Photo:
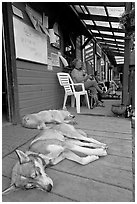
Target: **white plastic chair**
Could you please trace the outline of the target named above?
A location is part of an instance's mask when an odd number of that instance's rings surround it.
[[[63,105],[63,109],[67,108],[66,107],[66,104],[68,96],[71,96],[71,107],[74,107],[75,105],[75,98],[76,100],[76,107],[77,113],[80,113],[80,97],[81,95],[85,95],[86,100],[89,110],[90,108],[89,104],[89,100],[88,96],[87,91],[86,91],[83,83],[74,83],[71,77],[68,73],[59,72],[58,74],[57,72],[57,75],[60,85],[64,87],[65,93]],[[81,86],[82,91],[77,91],[75,88],[75,86]]]

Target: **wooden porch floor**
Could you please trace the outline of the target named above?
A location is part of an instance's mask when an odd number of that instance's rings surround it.
[[[3,201],[8,202],[73,202],[134,202],[134,164],[134,160],[132,152],[134,144],[133,143],[133,137],[131,125],[131,121],[129,119],[114,117],[109,109],[114,101],[109,102],[111,103],[105,102],[106,105],[107,115],[105,115],[105,109],[101,108],[97,108],[89,111],[86,107],[81,107],[81,114],[75,116],[78,123],[75,127],[85,130],[89,136],[107,144],[108,144],[108,156],[102,157],[98,160],[85,166],[82,166],[74,162],[66,160],[53,167],[47,169],[47,174],[54,180],[54,186],[51,193],[47,193],[37,190],[29,190],[27,191],[19,190],[15,193],[12,193],[3,197]],[[8,126],[3,128],[3,181],[2,186],[4,190],[9,185],[12,166],[16,161],[16,155],[13,151],[17,148],[24,150],[27,148],[30,142],[38,132],[38,130],[30,130],[23,128],[20,126]],[[75,113],[75,109],[70,109],[71,113]]]

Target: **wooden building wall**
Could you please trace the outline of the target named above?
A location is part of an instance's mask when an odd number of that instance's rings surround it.
[[[57,77],[56,73],[62,71],[62,68],[58,67],[53,67],[53,70],[48,70],[46,65],[28,61],[16,59],[17,76],[18,86],[19,109],[20,116],[22,116],[29,113],[37,112],[42,110],[55,109],[61,109],[62,107],[64,92],[63,88],[60,86]],[[13,4],[23,12],[24,18],[25,23],[30,25],[30,21],[25,12],[25,3],[15,3]],[[49,42],[49,36],[47,41],[48,56],[52,52],[57,54],[57,52],[62,50],[58,50],[55,48],[51,47],[50,43]],[[61,44],[63,45],[63,38]]]
[[[63,99],[63,90],[60,86],[58,82],[56,74],[59,70],[55,69],[54,71],[47,71],[45,66],[41,65],[37,65],[33,63],[18,61],[17,62],[17,69],[18,89],[19,102],[20,114],[21,116],[28,113],[39,112],[37,111],[48,109],[58,109],[62,107]]]

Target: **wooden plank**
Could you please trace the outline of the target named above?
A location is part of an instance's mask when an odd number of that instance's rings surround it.
[[[55,73],[62,70],[62,68],[60,67],[53,66],[53,68],[54,68],[52,72],[48,70],[47,69],[47,65],[35,63],[27,61],[21,60],[17,60],[17,68],[22,69],[31,70],[35,70],[40,71],[38,70],[45,72],[45,71],[51,73],[55,72]]]
[[[64,161],[57,165],[51,168],[54,169],[55,169],[61,172],[67,173],[71,175],[75,175],[79,177],[84,177],[82,178],[88,179],[102,183],[103,183],[110,186],[110,185],[126,189],[131,190],[133,189],[132,181],[132,171],[128,171],[123,169],[118,168],[114,168],[112,164],[110,166],[108,165],[103,164],[103,160],[104,162],[106,157],[103,157],[98,160],[89,164],[84,166],[77,164],[73,162],[74,166],[68,163],[67,164],[69,165],[65,165],[66,163],[65,161]]]
[[[98,136],[99,139],[99,137],[112,138],[116,138],[114,139],[118,138],[124,140],[132,140],[132,134],[121,133],[111,132],[101,131],[95,130],[91,130],[83,129],[89,136],[94,137]]]
[[[56,73],[58,72],[49,71],[45,70],[44,71],[40,69],[39,70],[33,69],[35,70],[31,69],[28,69],[30,68],[26,69],[18,68],[17,71],[18,76],[21,77],[33,76],[36,77],[34,76],[41,77],[45,77],[46,76],[47,77],[48,76],[52,78],[56,78],[54,77],[58,78],[57,77]]]
[[[39,71],[40,70],[45,72],[47,69],[47,65],[42,65],[37,63],[29,62],[30,61],[17,60],[16,62],[17,70],[18,68],[21,69],[25,69],[34,70],[38,70]]]
[[[60,92],[64,93],[64,88],[63,88],[58,84],[60,83],[57,84],[52,84],[48,85],[46,84],[42,84],[38,85],[40,84],[36,85],[35,84],[33,85],[18,85],[19,93],[26,92],[40,91],[44,91],[48,89],[47,88],[48,86],[50,92],[52,87],[54,90],[55,86],[58,90]]]
[[[67,198],[63,196],[58,195],[51,193],[46,193],[46,192],[34,189],[30,190],[32,191],[27,190],[29,191],[22,190],[16,191],[16,195],[13,193],[9,194],[5,196],[3,196],[2,201],[5,202],[31,202],[33,203],[34,201],[39,203],[40,202],[58,202],[56,203],[61,202],[75,202],[75,200],[70,199],[72,198]]]
[[[112,185],[108,185],[104,183],[95,181],[90,179],[82,178],[82,174],[85,172],[85,166],[83,166],[83,168],[81,172],[81,176],[74,175],[56,171],[52,169],[46,169],[48,170],[47,172],[49,176],[53,178],[55,185],[52,192],[56,194],[58,194],[76,200],[80,202],[110,202],[131,201],[132,199],[132,192],[129,190],[117,187]],[[88,165],[88,170],[87,168],[86,172],[91,175],[92,173],[92,166],[90,169]],[[77,165],[77,170],[79,169],[79,165]],[[76,170],[75,173],[77,174]],[[96,171],[95,168],[94,171]]]
[[[63,94],[63,89],[61,89],[61,86],[58,86],[54,83],[50,83],[52,84],[46,84],[34,85],[36,84],[32,85],[33,84],[27,85],[20,85],[20,87],[19,87],[21,91],[20,93],[29,92],[42,92],[42,91],[54,93],[55,92],[60,92],[60,89]]]
[[[24,78],[26,77],[18,77],[18,83],[21,84],[27,85],[28,84],[36,84],[34,85],[39,84],[45,84],[50,85],[48,84],[56,83],[54,79],[48,77],[44,78],[40,78],[28,77]]]
[[[17,73],[18,77],[34,77],[43,78],[47,77],[47,72],[43,72],[39,70],[40,71],[36,70],[29,70],[21,69],[17,69]],[[51,78],[51,74],[50,76],[48,72],[48,74]]]
[[[53,102],[51,101],[56,98],[54,96],[49,97],[51,98],[44,96],[46,97],[40,98],[36,98],[32,100],[30,100],[20,101],[20,108],[24,108],[33,106],[37,106],[37,104],[41,105],[39,104],[45,104],[45,108],[46,106],[46,104],[51,103]],[[55,99],[59,100],[59,97],[58,97]],[[55,104],[54,100],[53,103]]]
[[[47,97],[47,95],[49,95],[48,99],[49,97],[53,99],[53,98],[58,97],[58,92],[57,94],[56,90],[51,91],[51,92],[48,90],[45,91],[35,92],[34,91],[32,92],[19,93],[19,97],[20,101],[25,100],[33,99],[38,98],[40,98],[38,99],[45,97],[43,96]],[[52,95],[54,96],[51,96]]]
[[[80,117],[76,117],[77,123],[78,123],[77,127],[80,128],[82,128],[90,130],[95,130],[107,132],[112,132],[113,135],[113,132],[118,133],[124,133],[131,134],[131,124],[129,120],[124,120],[119,118],[111,117],[104,117],[92,116],[86,117],[87,119],[85,120],[85,116],[81,115]]]

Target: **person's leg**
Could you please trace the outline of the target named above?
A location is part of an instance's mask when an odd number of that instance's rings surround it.
[[[98,104],[98,99],[97,95],[98,93],[96,87],[92,86],[91,87],[90,86],[88,90],[90,90],[90,96],[93,100],[93,104],[92,102],[91,107],[94,106],[96,106],[97,102]]]
[[[95,87],[98,92],[103,93],[103,92],[99,87],[96,81],[94,80],[86,80],[88,81],[84,82],[84,85],[86,90],[90,88],[91,87]]]

